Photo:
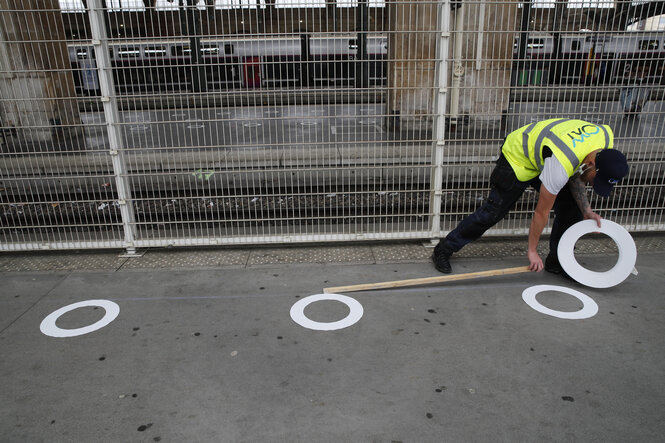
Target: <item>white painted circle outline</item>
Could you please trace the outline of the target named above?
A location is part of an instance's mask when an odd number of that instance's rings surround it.
[[[584,319],[592,317],[596,315],[598,311],[598,306],[595,301],[588,296],[580,292],[573,289],[560,286],[550,285],[536,285],[523,290],[522,297],[526,304],[535,310],[544,314],[563,319]],[[571,312],[557,311],[546,307],[537,301],[536,295],[544,291],[554,291],[563,292],[575,297],[583,303],[583,307],[580,311]]]
[[[565,272],[578,282],[584,285],[595,288],[607,288],[618,285],[630,275],[634,268],[637,256],[637,251],[633,238],[622,226],[609,220],[602,219],[600,229],[595,220],[589,219],[576,223],[565,231],[560,240],[557,252],[560,263]],[[604,272],[591,271],[581,266],[577,261],[574,254],[574,247],[577,241],[584,235],[593,232],[602,233],[610,237],[617,244],[619,255],[617,262],[613,268]]]
[[[361,304],[356,300],[350,297],[338,294],[329,293],[327,294],[317,294],[306,297],[296,302],[291,308],[290,315],[294,322],[304,327],[309,329],[327,331],[336,330],[348,327],[356,323],[362,318],[364,310]],[[314,302],[328,300],[338,301],[347,305],[350,311],[346,317],[338,321],[325,323],[314,321],[305,316],[304,311],[305,307]]]
[[[45,335],[58,338],[80,336],[100,329],[111,323],[119,315],[119,306],[114,302],[107,300],[87,300],[65,306],[55,311],[44,318],[40,325],[40,330]],[[99,321],[87,326],[75,329],[63,329],[56,326],[56,322],[59,317],[66,313],[79,308],[88,306],[99,307],[105,309],[105,315]]]

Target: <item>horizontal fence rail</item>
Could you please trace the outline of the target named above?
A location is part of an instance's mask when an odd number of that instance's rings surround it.
[[[633,231],[664,230],[665,110],[663,106],[665,51],[662,2],[594,2],[581,8],[574,2],[387,0],[164,1],[156,0],[108,1],[0,0],[0,251],[19,250],[152,247],[439,238],[483,202],[489,188],[489,175],[507,133],[535,121],[558,117],[576,118],[612,126],[616,147],[626,154],[632,170],[606,200],[589,195],[595,211]],[[526,235],[538,193],[528,190],[508,216],[487,235]]]

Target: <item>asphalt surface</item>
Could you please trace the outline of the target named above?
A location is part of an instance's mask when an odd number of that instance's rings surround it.
[[[613,288],[593,289],[548,273],[529,273],[415,287],[347,293],[362,306],[362,317],[351,326],[331,331],[311,330],[296,323],[289,314],[295,303],[332,286],[397,280],[438,275],[428,261],[323,263],[309,262],[243,266],[49,270],[0,273],[0,396],[0,433],[2,442],[160,441],[223,442],[480,442],[552,441],[661,442],[664,431],[665,390],[664,251],[639,253],[636,266],[639,272]],[[105,299],[118,305],[119,313],[107,326],[78,336],[62,338],[45,335],[39,327],[54,312],[76,302]],[[589,319],[571,320],[543,314],[528,306],[522,298],[523,290],[544,283],[581,291],[596,303],[599,311]],[[51,324],[50,333],[86,327],[110,315],[111,310],[90,306],[65,312]],[[524,265],[523,257],[460,257],[453,260],[455,274]],[[309,319],[322,323],[336,322],[359,312],[338,301],[314,301],[302,311]],[[547,290],[536,298],[546,307],[563,312],[577,312],[583,304],[570,294]],[[580,262],[593,269],[606,271],[612,264],[612,254],[581,257]]]

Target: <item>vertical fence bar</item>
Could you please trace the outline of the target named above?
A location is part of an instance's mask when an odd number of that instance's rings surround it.
[[[123,136],[121,129],[117,98],[115,94],[115,87],[112,72],[112,66],[109,54],[109,47],[106,33],[103,0],[88,0],[92,42],[95,51],[101,95],[100,99],[103,105],[109,146],[109,154],[111,158],[115,177],[118,200],[123,225],[125,246],[129,255],[136,254],[135,241],[135,216],[126,166]]]
[[[466,6],[464,1],[460,1],[455,12],[455,31],[453,57],[453,70],[451,90],[450,116],[450,127],[456,129],[460,115],[460,97],[462,78],[465,73],[465,64],[466,60],[463,59],[462,51],[465,44],[465,33],[467,33],[465,20]]]
[[[435,111],[432,161],[433,165],[430,182],[430,208],[429,212],[431,215],[430,230],[432,238],[438,238],[441,234],[441,215],[443,168],[443,155],[445,148],[445,113],[448,96],[447,92],[448,78],[448,61],[450,34],[450,5],[448,0],[444,0],[438,4],[438,38],[436,59],[435,94],[434,107]]]

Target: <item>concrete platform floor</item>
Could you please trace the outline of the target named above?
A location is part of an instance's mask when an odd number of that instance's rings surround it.
[[[142,258],[125,259],[112,252],[0,255],[0,439],[4,442],[135,442],[482,442],[553,441],[660,442],[665,432],[665,359],[664,236],[636,236],[639,274],[610,289],[592,289],[548,273],[531,273],[434,285],[346,294],[362,304],[363,318],[347,328],[331,331],[310,330],[294,322],[289,314],[293,304],[330,286],[438,276],[428,260],[430,250],[416,243],[340,245],[178,251],[150,250]],[[39,331],[43,320],[60,308],[86,300],[110,300],[119,306],[119,315],[103,328],[76,337],[54,338]],[[568,320],[539,313],[521,300],[524,289],[541,284],[557,285],[583,292],[599,305],[597,314],[585,320]],[[481,239],[453,260],[455,274],[524,265],[524,240]],[[601,238],[578,241],[579,262],[597,270],[608,270],[617,257]],[[105,309],[87,306],[63,314],[54,322],[59,329],[74,329],[91,325],[107,315]],[[311,303],[303,312],[317,323],[344,319],[351,309],[336,300]],[[553,310],[578,311],[583,303],[568,294],[547,290],[537,300]]]

